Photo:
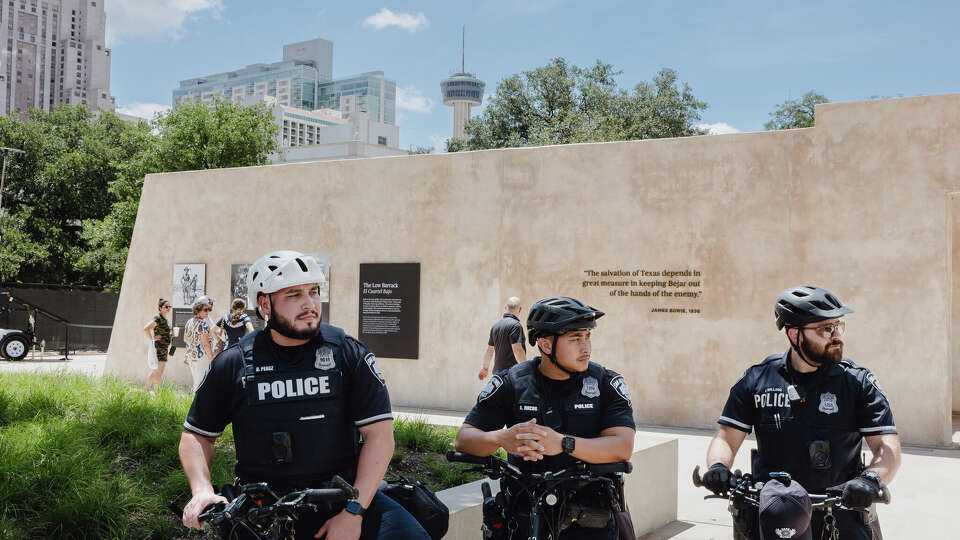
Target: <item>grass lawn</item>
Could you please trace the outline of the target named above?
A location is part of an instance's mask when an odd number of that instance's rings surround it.
[[[164,385],[153,396],[127,382],[113,378],[93,379],[82,375],[61,373],[49,374],[13,373],[0,375],[0,538],[178,538],[186,531],[164,505],[170,500],[184,504],[189,498],[189,489],[179,464],[178,447],[182,425],[193,396],[176,385]],[[480,478],[478,473],[463,473],[467,465],[447,463],[441,454],[450,448],[457,429],[430,425],[423,422],[398,420],[395,424],[396,449],[386,478],[399,474],[420,478],[437,491]],[[212,477],[216,486],[232,481],[235,461],[232,432],[229,425],[224,435],[217,440]]]

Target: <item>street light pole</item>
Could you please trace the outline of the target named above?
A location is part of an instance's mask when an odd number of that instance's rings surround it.
[[[2,168],[2,172],[0,172],[0,219],[3,215],[3,211],[2,202],[8,158],[10,152],[25,154],[23,150],[7,147],[0,147],[0,151],[4,153]],[[0,224],[0,230],[2,230],[2,224]],[[1,235],[0,239],[2,239]]]

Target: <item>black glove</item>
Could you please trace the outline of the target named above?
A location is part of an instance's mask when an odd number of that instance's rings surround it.
[[[731,472],[728,467],[719,462],[712,465],[703,475],[702,481],[705,486],[714,493],[718,495],[724,495],[730,488]]]
[[[843,505],[852,508],[861,508],[870,506],[879,497],[880,489],[880,484],[876,479],[866,476],[858,476],[842,484],[827,489],[828,493],[841,493],[841,501]]]

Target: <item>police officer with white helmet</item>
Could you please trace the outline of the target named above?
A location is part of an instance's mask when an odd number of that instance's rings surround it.
[[[338,474],[358,488],[359,497],[328,513],[303,512],[296,526],[296,538],[322,537],[333,540],[430,538],[409,513],[377,490],[394,450],[391,406],[385,382],[370,349],[338,328],[322,323],[318,283],[325,280],[324,270],[314,258],[295,251],[275,251],[260,258],[248,269],[248,300],[268,322],[264,330],[251,333],[216,357],[196,393],[181,436],[180,458],[193,495],[184,510],[183,521],[186,526],[199,527],[197,517],[207,506],[225,500],[215,494],[210,477],[215,439],[232,423],[237,456],[236,474],[241,483],[266,482],[277,492],[314,487]]]

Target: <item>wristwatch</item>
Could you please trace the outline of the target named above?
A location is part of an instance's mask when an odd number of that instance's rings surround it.
[[[570,454],[574,451],[575,447],[575,438],[572,436],[566,435],[562,437],[561,446],[563,453]]]
[[[872,470],[866,470],[861,473],[861,476],[874,480],[879,486],[882,483],[879,475],[876,471]]]
[[[366,510],[357,500],[351,500],[346,503],[345,509],[348,513],[359,516],[362,516]]]

